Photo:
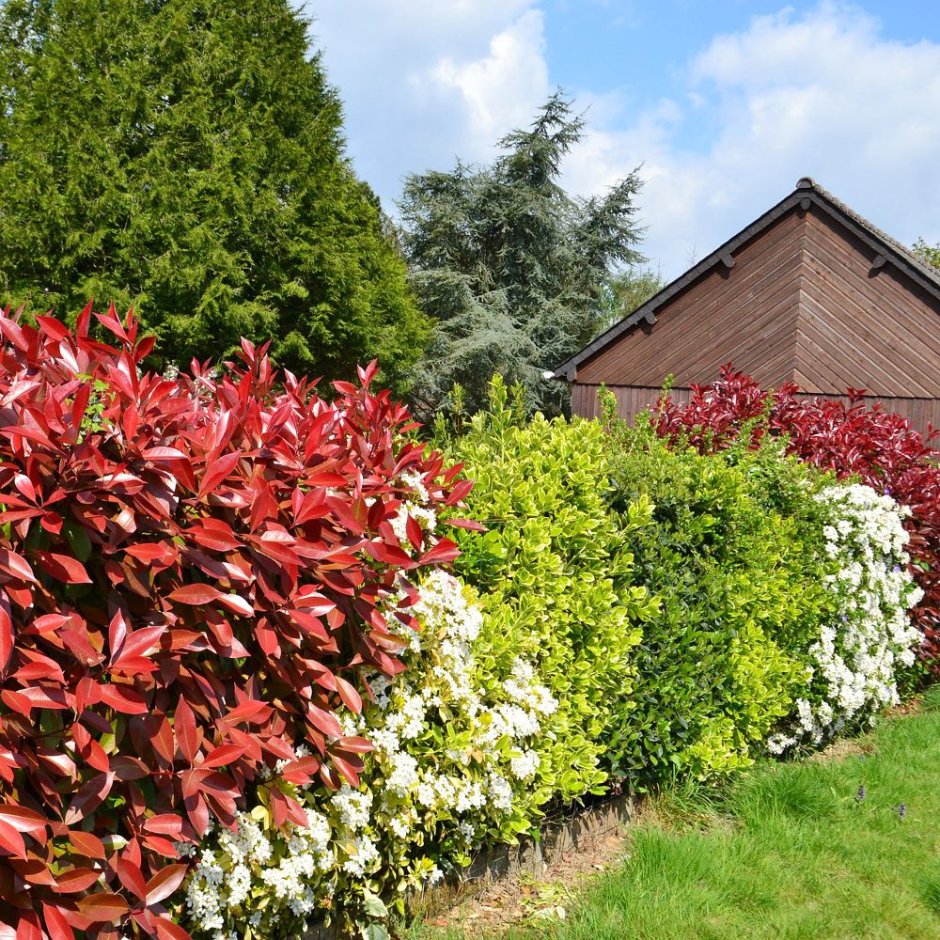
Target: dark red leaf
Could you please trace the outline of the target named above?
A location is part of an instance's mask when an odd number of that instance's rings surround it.
[[[67,584],[92,583],[90,578],[83,564],[76,559],[68,556],[41,550],[37,555],[37,561],[40,568],[52,577]]]

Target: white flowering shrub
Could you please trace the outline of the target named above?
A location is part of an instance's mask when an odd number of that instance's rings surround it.
[[[828,486],[814,496],[823,511],[825,550],[831,569],[824,582],[836,599],[837,619],[824,625],[809,649],[809,667],[805,693],[796,699],[796,713],[785,729],[769,738],[768,749],[777,755],[799,744],[819,745],[848,725],[873,718],[879,709],[898,702],[897,679],[899,669],[913,665],[922,634],[911,625],[909,611],[923,596],[909,573],[906,547],[909,537],[902,524],[910,510],[863,484],[838,484]]]
[[[358,717],[345,716],[345,734],[366,736],[374,745],[359,787],[332,792],[319,783],[299,788],[274,778],[259,789],[255,807],[239,816],[236,832],[216,830],[196,859],[186,890],[189,925],[195,935],[223,940],[295,936],[306,918],[327,918],[336,910],[358,917],[374,937],[383,935],[379,925],[387,910],[380,898],[394,898],[402,909],[404,894],[438,880],[447,872],[469,863],[472,853],[485,842],[511,842],[530,826],[544,797],[538,785],[540,736],[559,704],[537,679],[532,663],[520,658],[499,681],[482,682],[473,649],[483,621],[471,591],[454,577],[438,569],[425,578],[415,610],[424,629],[410,638],[406,672],[392,683],[380,676],[370,681],[376,699]],[[309,827],[276,831],[267,808],[266,791],[277,785],[302,798],[308,808]]]

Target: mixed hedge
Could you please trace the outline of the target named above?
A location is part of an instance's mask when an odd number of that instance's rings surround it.
[[[890,496],[911,511],[905,524],[910,536],[911,572],[924,592],[913,616],[925,639],[920,652],[924,663],[936,675],[940,675],[940,453],[932,446],[934,435],[926,437],[912,427],[906,419],[864,402],[863,392],[849,389],[849,402],[800,396],[798,386],[788,382],[775,390],[764,391],[753,379],[727,365],[715,383],[694,387],[690,402],[681,405],[664,395],[653,415],[653,423],[659,433],[674,443],[687,443],[708,454],[720,451],[741,438],[753,445],[766,435],[782,438],[788,452],[813,465],[833,472],[841,479],[856,478],[879,492]]]
[[[683,777],[712,782],[762,757],[803,752],[874,719],[910,674],[924,635],[909,615],[920,599],[906,550],[920,546],[917,513],[838,468],[788,455],[789,438],[750,425],[699,434],[665,405],[651,423],[629,429],[608,411],[604,422],[525,419],[520,395],[494,380],[489,408],[456,432],[439,423],[434,447],[423,443],[406,410],[372,387],[374,365],[322,396],[311,383],[273,372],[264,351],[244,342],[240,362],[163,377],[142,370],[151,342],[111,310],[95,326],[87,308],[73,333],[51,317],[0,322],[0,938],[155,936],[162,940],[294,937],[313,919],[381,940],[412,894],[467,865],[480,848],[537,831],[541,818],[616,787],[640,791]]]

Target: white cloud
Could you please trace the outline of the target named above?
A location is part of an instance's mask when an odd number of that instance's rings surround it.
[[[801,17],[790,11],[754,19],[742,33],[716,37],[688,66],[686,100],[664,102],[624,129],[596,128],[569,166],[569,182],[578,189],[596,191],[644,160],[643,214],[649,225],[645,249],[668,277],[679,275],[692,258],[701,258],[788,193],[800,176],[809,175],[878,225],[908,244],[920,235],[940,240],[940,188],[935,185],[940,155],[940,45],[928,42],[905,44],[880,38],[878,21],[853,7],[827,3]],[[683,151],[682,140],[704,135],[709,143],[697,151]]]
[[[450,168],[458,157],[467,162],[489,159],[496,141],[515,127],[528,122],[550,91],[544,54],[543,14],[532,0],[319,0],[310,7],[315,17],[313,32],[331,81],[339,88],[345,106],[347,134],[358,172],[381,194],[387,210],[400,193],[402,177],[407,173]]]
[[[490,144],[514,127],[529,120],[536,105],[545,100],[549,91],[548,69],[543,54],[543,15],[531,9],[491,39],[488,56],[462,63],[449,56],[440,59],[429,74],[442,88],[457,90],[468,113],[470,130],[473,138]]]

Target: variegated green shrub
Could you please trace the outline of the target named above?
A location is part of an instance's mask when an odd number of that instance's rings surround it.
[[[634,534],[650,526],[652,503],[642,496],[625,508],[622,518],[610,510],[611,448],[607,434],[597,422],[536,417],[524,422],[499,378],[492,382],[490,410],[476,415],[458,438],[440,443],[476,483],[466,500],[469,513],[487,527],[486,533],[462,532],[456,571],[478,590],[484,619],[476,654],[490,683],[499,682],[519,656],[534,664],[539,678],[559,703],[538,744],[542,761],[533,783],[536,803],[568,802],[602,788],[632,732],[630,715],[634,706],[635,648],[642,637],[642,622],[656,611],[658,601],[637,582],[631,545]]]

